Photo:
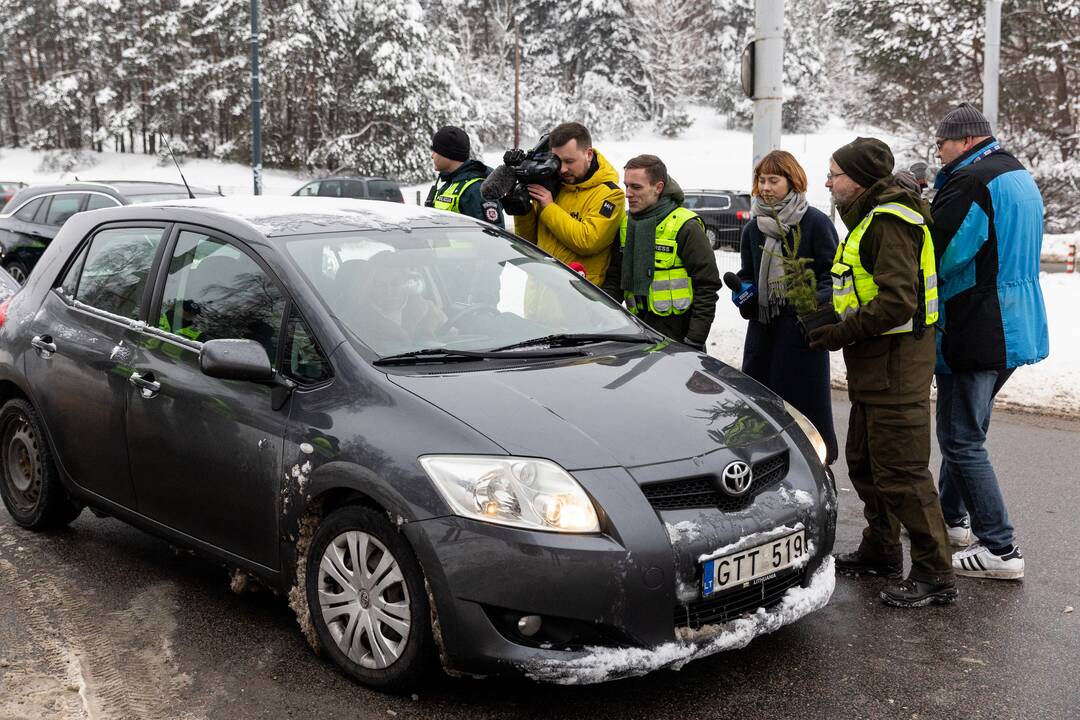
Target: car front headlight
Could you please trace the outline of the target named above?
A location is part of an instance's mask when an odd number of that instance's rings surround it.
[[[811,421],[793,406],[785,400],[784,404],[786,411],[794,418],[796,422],[810,441],[814,448],[822,465],[826,463],[828,452],[826,444],[824,440]]]
[[[455,514],[487,522],[530,529],[571,533],[594,533],[600,531],[598,516],[593,503],[577,481],[558,465],[547,460],[514,457],[472,456],[423,456],[418,461]]]

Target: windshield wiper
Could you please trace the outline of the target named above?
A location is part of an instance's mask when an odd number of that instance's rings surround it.
[[[658,342],[658,338],[644,334],[596,333],[559,333],[494,348],[492,352],[511,351],[525,347],[544,346],[554,348],[567,347],[604,342],[619,342],[635,344],[653,344]]]
[[[440,348],[427,348],[385,356],[374,361],[374,365],[397,365],[495,359],[543,359],[573,355],[582,355],[582,351],[544,352],[514,352],[457,350]]]

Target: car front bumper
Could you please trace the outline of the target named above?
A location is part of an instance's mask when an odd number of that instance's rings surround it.
[[[516,670],[536,679],[569,684],[599,682],[681,665],[699,657],[744,646],[756,636],[773,631],[827,604],[835,582],[830,554],[835,524],[835,492],[830,478],[822,484],[822,471],[811,471],[803,460],[793,461],[786,481],[770,493],[763,493],[745,513],[725,513],[712,509],[672,512],[654,509],[627,471],[618,467],[573,473],[604,511],[604,534],[574,535],[522,530],[451,516],[410,523],[403,528],[418,556],[431,590],[437,641],[447,668],[476,675]],[[809,549],[806,560],[767,587],[760,585],[764,603],[743,600],[735,612],[714,612],[706,606],[716,600],[701,598],[701,556],[737,541],[746,546],[784,526],[804,528]],[[543,631],[527,638],[519,631],[518,619],[533,615],[541,617]],[[684,532],[693,523],[695,532]]]

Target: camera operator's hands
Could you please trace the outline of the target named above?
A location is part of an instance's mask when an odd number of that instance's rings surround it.
[[[531,184],[527,186],[530,197],[539,204],[541,211],[553,202],[553,197],[550,191],[541,185]]]

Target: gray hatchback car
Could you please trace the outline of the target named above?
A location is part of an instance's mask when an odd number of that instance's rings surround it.
[[[718,360],[655,334],[584,279],[519,237],[459,215],[388,203],[316,198],[224,198],[109,209],[72,216],[48,248],[26,286],[0,306],[0,494],[14,521],[31,530],[69,523],[88,505],[255,577],[287,596],[308,640],[340,669],[367,686],[395,690],[409,687],[436,664],[465,673],[519,672],[543,680],[580,684],[638,674],[744,644],[824,606],[832,593],[836,498],[822,440],[804,417],[762,386]]]

